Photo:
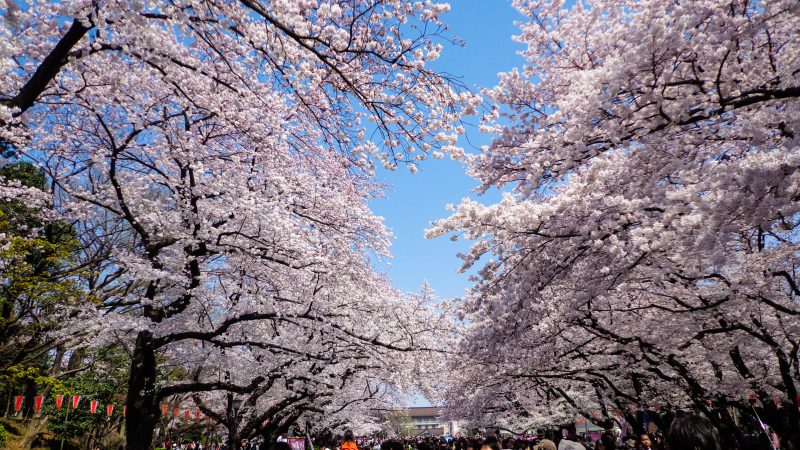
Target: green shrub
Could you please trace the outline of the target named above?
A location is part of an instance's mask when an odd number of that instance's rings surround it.
[[[1,424],[0,427],[0,448],[4,448],[7,446],[9,437],[9,433]]]

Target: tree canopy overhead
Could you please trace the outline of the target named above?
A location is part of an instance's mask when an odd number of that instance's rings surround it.
[[[462,115],[473,111],[480,99],[429,67],[446,42],[440,17],[449,7],[431,2],[373,1],[242,1],[212,2],[35,2],[23,9],[6,2],[0,33],[0,136],[12,144],[18,155],[40,166],[52,187],[49,198],[59,219],[73,225],[81,245],[81,264],[91,269],[81,285],[97,301],[70,308],[71,319],[61,336],[92,326],[94,344],[123,343],[132,353],[127,405],[127,448],[148,448],[161,412],[159,401],[167,396],[220,390],[251,395],[278,372],[262,373],[258,363],[237,377],[222,376],[227,367],[215,361],[269,355],[293,361],[284,378],[305,382],[306,389],[333,389],[318,379],[328,372],[347,374],[348,366],[379,369],[388,382],[406,383],[416,356],[440,349],[431,336],[441,327],[434,311],[419,302],[406,302],[371,265],[370,254],[387,255],[389,232],[366,204],[381,188],[371,179],[376,165],[393,168],[402,163],[412,170],[428,155],[462,157],[456,143]],[[183,380],[163,379],[159,373],[166,360],[196,365]],[[27,191],[4,184],[17,198],[26,199]]]
[[[526,45],[526,67],[502,74],[498,85],[484,93],[496,104],[483,129],[498,136],[471,163],[470,173],[487,189],[493,186],[507,189],[502,201],[488,206],[469,199],[431,229],[430,235],[454,234],[477,240],[464,257],[464,268],[480,266],[464,310],[472,325],[463,349],[482,363],[465,368],[451,395],[454,409],[473,414],[487,413],[486,420],[521,420],[516,427],[562,419],[576,414],[612,416],[615,410],[626,412],[632,424],[639,422],[630,411],[668,404],[707,410],[709,402],[741,401],[753,392],[772,416],[769,423],[787,433],[797,423],[798,349],[797,227],[800,223],[799,120],[800,104],[800,16],[796,1],[677,2],[596,0],[570,5],[562,1],[515,1],[515,6],[528,17],[517,40]]]

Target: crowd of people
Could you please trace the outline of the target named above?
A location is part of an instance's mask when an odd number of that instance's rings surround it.
[[[368,444],[357,450],[779,450],[800,450],[800,437],[782,443],[771,440],[765,433],[746,434],[740,437],[738,446],[725,445],[717,428],[706,418],[696,415],[687,415],[676,419],[665,433],[644,433],[622,437],[612,430],[606,430],[597,440],[588,439],[576,434],[564,436],[559,433],[539,437],[521,438],[495,436],[485,437],[459,437],[451,439],[440,437],[425,437],[401,440],[388,440],[373,448]],[[343,446],[339,450],[354,450]]]
[[[564,435],[558,432],[536,436],[514,437],[501,435],[445,437],[422,436],[413,438],[375,439],[357,439],[350,430],[333,442],[320,446],[320,450],[779,450],[800,450],[800,437],[783,442],[772,441],[765,433],[740,436],[738,446],[725,445],[716,427],[706,418],[696,415],[687,415],[676,419],[665,433],[657,432],[622,436],[612,429],[606,430],[597,440],[576,434]],[[292,450],[291,446],[283,440],[274,443],[244,439],[232,449],[221,443],[205,445],[192,441],[172,442],[168,440],[164,445],[165,449],[188,450]]]
[[[233,448],[222,442],[214,442],[204,445],[201,441],[195,440],[185,440],[167,438],[163,444],[163,448],[167,450],[259,450],[264,449],[269,450],[270,446],[264,445],[263,440],[257,438],[252,440],[243,438],[237,447]]]

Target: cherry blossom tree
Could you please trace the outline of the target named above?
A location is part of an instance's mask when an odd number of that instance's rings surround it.
[[[376,420],[375,410],[398,409],[401,403],[401,394],[418,386],[418,376],[426,376],[444,347],[448,345],[449,321],[433,310],[433,304],[423,296],[399,294],[384,285],[384,296],[374,293],[354,307],[359,313],[348,317],[343,310],[334,315],[338,323],[351,322],[349,328],[359,330],[361,335],[370,336],[370,342],[349,338],[325,329],[311,333],[296,320],[283,323],[260,322],[241,336],[230,336],[214,341],[211,346],[181,350],[181,358],[170,358],[174,364],[197,367],[191,375],[192,382],[181,385],[192,386],[192,400],[209,418],[226,426],[231,443],[258,433],[271,442],[294,426],[310,423],[309,431],[314,432]],[[212,391],[204,393],[196,387],[221,378],[234,385],[247,386],[238,392]],[[245,371],[231,370],[231,366],[253,368]],[[234,399],[241,400],[241,408],[234,408]],[[170,386],[161,390],[162,394],[170,394]],[[391,343],[386,345],[374,345],[375,342]]]
[[[737,404],[744,413],[751,407],[740,400],[753,392],[762,411],[782,434],[798,427],[798,317],[797,259],[800,62],[798,4],[787,1],[616,2],[597,0],[568,5],[562,1],[516,1],[515,6],[529,18],[518,39],[527,46],[525,68],[502,74],[499,85],[485,93],[496,105],[482,128],[498,137],[471,161],[471,172],[484,190],[497,186],[507,192],[494,206],[464,200],[451,217],[436,223],[430,235],[461,234],[476,241],[464,258],[466,269],[481,263],[471,295],[463,307],[472,324],[465,346],[478,360],[499,365],[501,377],[526,389],[555,394],[575,412],[640,409],[659,402],[702,409]],[[505,403],[510,410],[518,406],[516,393]],[[722,427],[730,417],[712,414]],[[553,396],[536,395],[537,400],[553,402]]]
[[[461,115],[473,111],[480,100],[426,66],[442,49],[444,27],[439,17],[449,6],[430,2],[353,1],[111,2],[77,1],[34,2],[24,9],[4,0],[0,37],[0,137],[14,145],[22,157],[39,165],[48,177],[59,219],[74,224],[84,248],[86,264],[94,270],[84,286],[95,301],[70,311],[75,320],[62,334],[92,326],[96,345],[128,338],[132,355],[127,405],[127,444],[130,449],[149,448],[164,396],[221,390],[245,394],[269,380],[256,371],[237,379],[198,380],[166,385],[159,379],[159,359],[193,346],[227,348],[251,347],[290,355],[298,350],[277,338],[280,329],[295,328],[312,342],[318,334],[340,344],[404,353],[425,347],[424,329],[404,328],[401,322],[380,320],[366,327],[387,293],[385,281],[371,268],[370,257],[387,255],[389,232],[366,204],[381,188],[370,180],[376,165],[393,168],[402,163],[412,170],[427,156],[463,155],[455,145]]]
[[[215,112],[207,97],[212,95],[219,110],[272,107],[270,96],[277,96],[295,113],[291,120],[315,129],[313,136],[295,135],[294,139],[309,144],[315,141],[348,154],[353,165],[372,167],[371,154],[390,168],[401,162],[411,165],[441,151],[461,155],[454,142],[462,130],[457,124],[462,114],[471,112],[481,100],[468,92],[459,92],[458,85],[425,66],[438,57],[447,40],[440,17],[450,6],[429,1],[416,2],[382,1],[359,2],[333,1],[262,2],[248,0],[237,2],[171,2],[148,5],[131,2],[37,2],[23,12],[12,1],[1,4],[8,12],[3,19],[1,106],[3,123],[12,130],[33,120],[31,108],[48,104],[71,104],[73,93],[89,88],[99,94],[95,108],[114,101],[122,93],[107,80],[100,86],[87,84],[84,75],[101,79],[110,59],[124,66],[138,65],[143,69],[128,75],[158,79],[182,101]],[[13,144],[25,136],[6,130]]]

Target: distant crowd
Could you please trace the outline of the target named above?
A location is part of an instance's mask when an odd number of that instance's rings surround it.
[[[669,430],[664,435],[660,432],[623,436],[612,430],[606,430],[596,441],[575,434],[544,436],[529,439],[497,436],[479,437],[459,437],[450,439],[441,437],[424,437],[413,439],[385,441],[375,448],[361,448],[357,450],[779,450],[800,450],[800,435],[783,443],[765,432],[751,432],[743,430],[736,446],[724,445],[718,430],[708,419],[697,415],[688,415],[674,420]],[[340,450],[353,450],[341,446]]]
[[[426,436],[412,438],[383,440],[377,439],[355,439],[352,432],[348,431],[332,445],[321,446],[319,450],[800,450],[800,434],[782,443],[765,432],[744,432],[736,440],[740,443],[734,446],[723,444],[720,433],[710,421],[699,415],[689,415],[675,419],[667,433],[656,432],[622,436],[612,429],[606,430],[596,440],[575,434],[562,435],[558,433],[518,438],[497,435],[485,436],[438,437]],[[279,441],[274,443],[245,439],[233,449],[223,444],[213,444],[205,446],[196,442],[165,442],[166,449],[185,450],[293,450],[287,442]]]

